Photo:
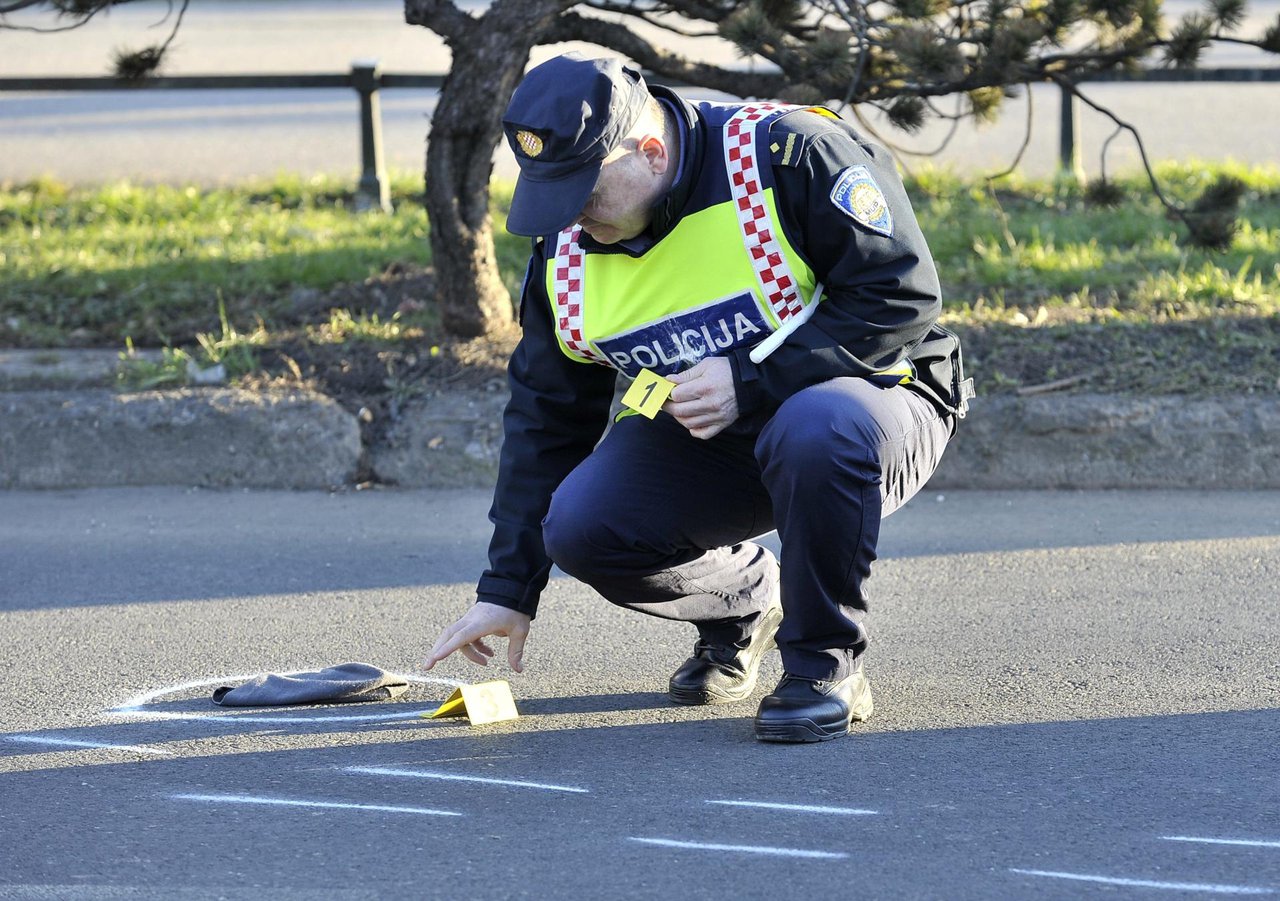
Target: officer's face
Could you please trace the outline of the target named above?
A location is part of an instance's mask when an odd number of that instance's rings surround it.
[[[628,139],[607,157],[603,165],[594,190],[576,221],[596,242],[610,244],[637,236],[647,227],[651,218],[651,208],[668,186],[664,175],[668,170],[666,148],[659,139],[647,136],[638,140]]]

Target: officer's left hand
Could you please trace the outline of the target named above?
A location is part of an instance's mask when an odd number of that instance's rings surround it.
[[[662,408],[689,430],[694,437],[704,439],[713,437],[738,419],[739,413],[731,365],[727,358],[710,356],[688,370],[667,376],[676,386]]]

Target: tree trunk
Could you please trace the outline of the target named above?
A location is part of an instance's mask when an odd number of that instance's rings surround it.
[[[436,4],[406,2],[406,21],[426,25],[443,34],[452,52],[452,64],[431,121],[426,160],[425,188],[432,251],[440,298],[442,327],[451,334],[471,338],[511,327],[513,304],[499,276],[494,250],[489,194],[493,150],[502,138],[501,118],[508,101],[527,64],[530,51],[549,24],[567,4],[565,0],[497,0],[481,18],[449,16],[448,31],[437,27],[429,10]]]

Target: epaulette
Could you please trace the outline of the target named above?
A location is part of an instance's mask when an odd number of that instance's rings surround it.
[[[814,113],[823,118],[813,116],[789,114],[781,117],[774,122],[770,129],[770,157],[773,165],[794,167],[799,166],[809,145],[816,136],[830,130],[828,119],[839,119],[834,113],[822,107],[807,107],[794,113]]]

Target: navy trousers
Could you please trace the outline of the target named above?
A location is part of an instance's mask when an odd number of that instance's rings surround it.
[[[592,586],[609,601],[650,615],[693,623],[710,642],[742,644],[775,592],[780,591],[785,615],[777,639],[785,671],[814,680],[842,679],[858,667],[866,646],[867,579],[877,554],[880,521],[912,497],[935,471],[955,422],[906,387],[882,387],[864,379],[840,378],[805,389],[788,399],[758,431],[723,433],[709,440],[696,439],[665,412],[652,421],[634,415],[617,422],[593,453],[566,478],[554,495],[543,525],[547,554],[563,571]],[[751,539],[777,529],[781,542],[781,561]]]

